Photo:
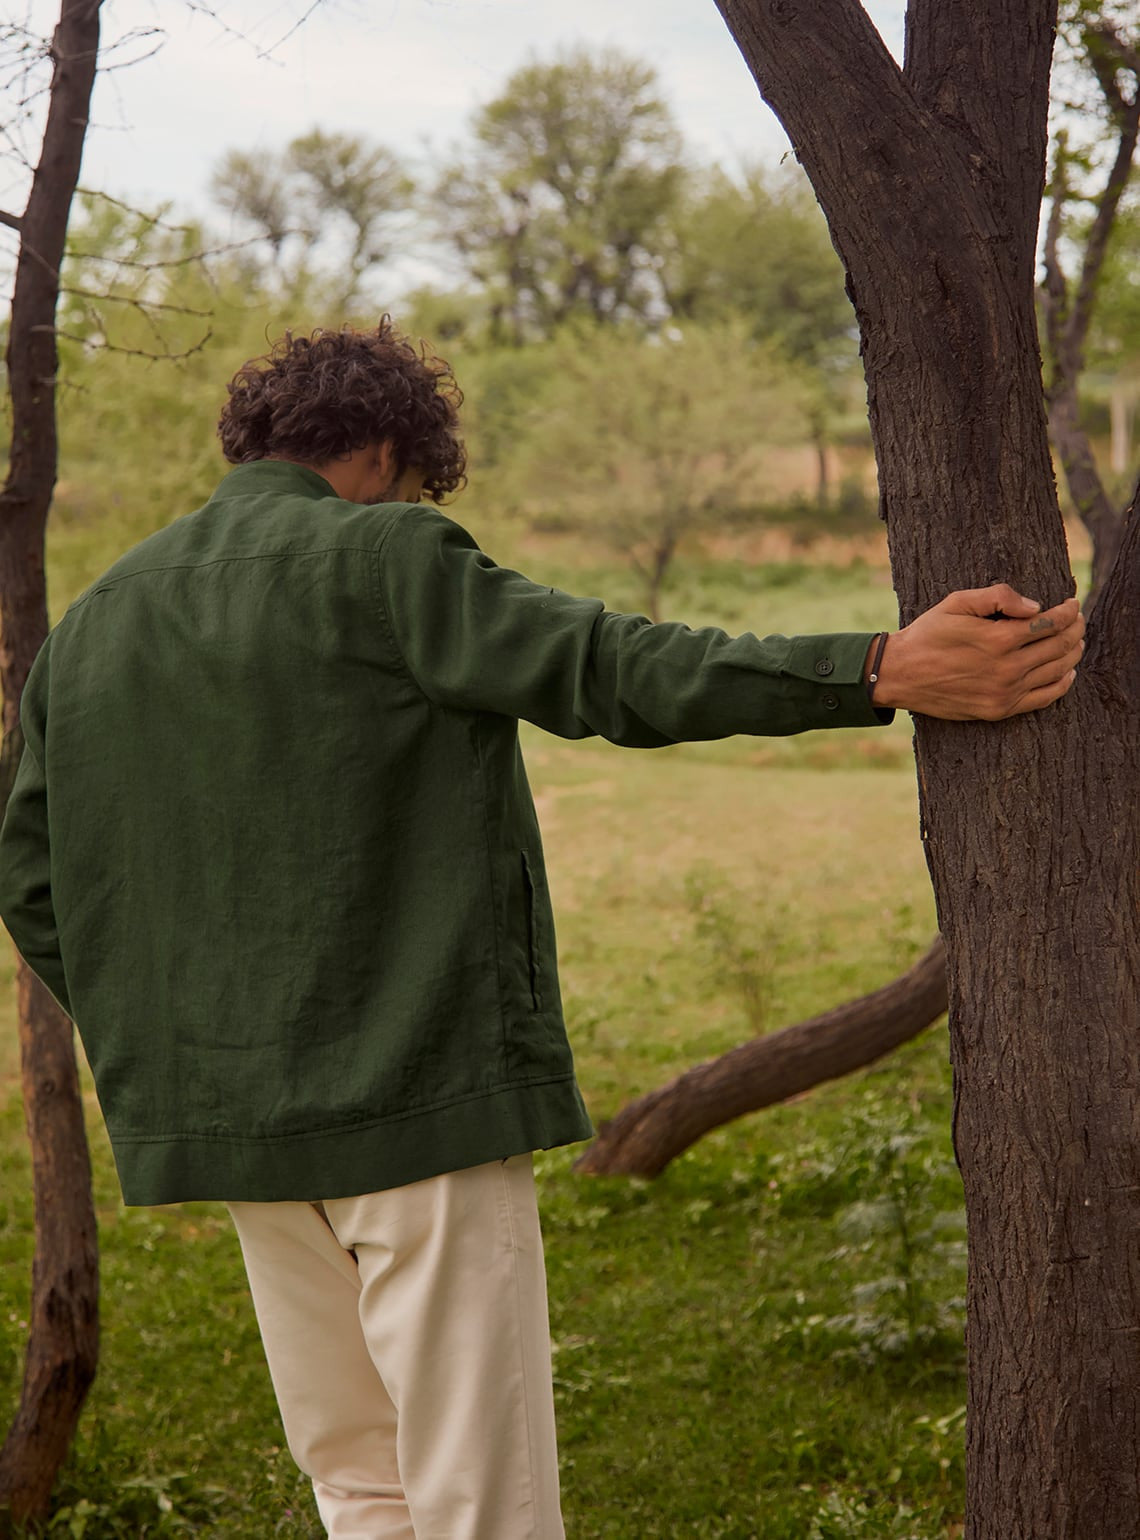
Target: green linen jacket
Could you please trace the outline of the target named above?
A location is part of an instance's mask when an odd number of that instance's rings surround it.
[[[130,550],[69,607],[38,655],[22,700],[25,747],[0,836],[0,913],[23,957],[76,1022],[92,1071],[128,1205],[188,1200],[308,1200],[355,1195],[591,1135],[563,1022],[541,838],[518,744],[519,718],[569,739],[596,734],[629,747],[880,722],[861,680],[869,635],[759,639],[614,613],[496,566],[454,521],[423,505],[345,503],[318,474],[289,463],[265,460],[233,469],[207,504]]]

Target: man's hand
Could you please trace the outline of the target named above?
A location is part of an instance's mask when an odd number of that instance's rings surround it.
[[[874,693],[875,706],[894,707],[951,720],[997,720],[1045,707],[1068,692],[1084,649],[1085,622],[1076,599],[1069,599],[1047,612],[1003,583],[986,588],[954,592],[887,640]],[[865,669],[869,676],[875,650],[872,646]]]

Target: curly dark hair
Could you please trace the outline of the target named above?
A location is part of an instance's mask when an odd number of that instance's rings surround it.
[[[400,471],[413,467],[424,472],[424,494],[438,503],[465,483],[466,450],[458,434],[458,410],[463,397],[448,364],[421,345],[419,351],[384,315],[375,331],[317,329],[309,336],[284,335],[265,356],[247,362],[230,381],[218,428],[226,460],[236,464],[274,457],[320,466],[370,444],[392,442]]]

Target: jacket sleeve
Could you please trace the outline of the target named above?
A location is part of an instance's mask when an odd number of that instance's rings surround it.
[[[383,622],[404,665],[427,697],[441,706],[488,711],[521,718],[568,739],[598,734],[619,745],[649,747],[742,734],[785,735],[813,728],[880,725],[894,715],[871,707],[862,677],[871,633],[841,633],[797,638],[741,636],[606,611],[600,600],[576,597],[537,584],[491,561],[459,525],[431,509],[415,506],[396,517],[377,549],[377,577]]]
[[[21,706],[21,722],[24,738],[23,751],[0,833],[0,915],[24,960],[70,1016],[71,1010],[52,900],[47,788],[44,767],[44,733],[48,646],[42,649],[25,686]]]

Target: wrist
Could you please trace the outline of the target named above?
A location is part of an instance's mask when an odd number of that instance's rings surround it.
[[[891,633],[887,632],[875,633],[868,650],[864,666],[864,681],[870,703],[875,707],[883,708],[890,704],[884,700],[881,689],[881,680],[883,663]]]

